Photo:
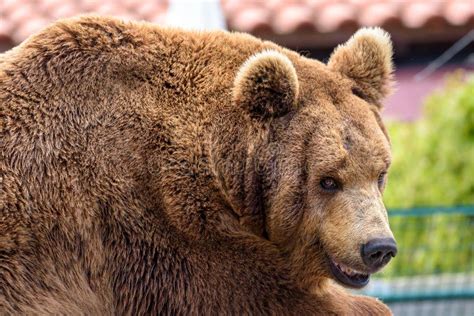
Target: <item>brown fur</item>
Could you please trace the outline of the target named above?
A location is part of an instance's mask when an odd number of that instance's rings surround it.
[[[222,32],[191,32],[162,28],[146,23],[124,23],[111,18],[84,17],[57,22],[0,57],[0,310],[2,314],[322,314],[389,314],[389,310],[376,299],[351,295],[330,280],[327,259],[329,255],[363,270],[358,253],[360,244],[376,236],[391,236],[376,179],[389,165],[389,146],[376,106],[385,93],[391,69],[389,48],[370,34],[336,50],[328,66],[248,35]],[[330,175],[344,181],[344,190],[332,196],[318,187],[320,177]],[[376,58],[359,60],[360,50],[372,52]],[[365,100],[353,94],[354,89],[361,90]],[[246,63],[249,56],[269,50],[255,57]]]

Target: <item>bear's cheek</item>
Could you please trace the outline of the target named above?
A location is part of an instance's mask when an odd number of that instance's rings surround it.
[[[364,216],[364,212],[360,212],[360,205],[356,205],[348,198],[341,195],[326,201],[313,201],[309,206],[305,213],[304,219],[300,229],[300,233],[308,244],[315,244],[319,247],[313,251],[322,252],[327,256],[332,259],[336,258],[345,262],[350,262],[357,265],[362,265],[360,254],[360,246],[366,238],[366,235],[371,235],[366,226]],[[361,204],[368,205],[369,201]]]
[[[330,258],[350,264],[355,268],[364,269],[364,265],[360,253],[362,245],[375,238],[393,238],[386,217],[386,212],[382,202],[378,196],[372,196],[366,195],[361,192],[358,192],[352,195],[346,195],[342,194],[329,203],[324,211],[324,215],[319,226],[320,237],[324,248]]]
[[[359,226],[350,215],[351,211],[343,208],[340,208],[329,211],[333,214],[327,216],[321,229],[321,240],[328,256],[333,259],[337,258],[346,262],[359,263],[360,259],[359,250],[361,242],[360,241],[361,237],[355,226]]]

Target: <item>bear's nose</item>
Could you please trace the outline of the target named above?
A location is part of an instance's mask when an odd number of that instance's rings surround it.
[[[395,240],[392,238],[377,238],[370,241],[361,247],[361,254],[363,261],[371,270],[375,270],[379,269],[388,263],[397,253],[397,246]]]

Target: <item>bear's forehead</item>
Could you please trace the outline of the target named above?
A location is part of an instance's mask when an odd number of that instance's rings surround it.
[[[302,120],[298,120],[297,125],[298,130],[302,128],[308,130],[303,134],[311,134],[315,159],[325,161],[331,160],[338,161],[350,160],[355,162],[366,163],[368,159],[372,161],[377,160],[388,164],[390,159],[390,145],[377,108],[352,93],[354,83],[340,74],[331,70],[324,64],[318,61],[303,58],[296,64],[300,85],[300,96],[303,107],[300,113]]]
[[[344,94],[350,94],[351,92],[352,82],[338,73],[331,70],[324,64],[316,60],[309,60],[305,59],[303,63],[298,63],[297,70],[298,76],[300,83],[300,91],[301,97],[305,99],[324,98],[328,98],[337,103],[344,98]]]
[[[377,119],[378,113],[372,111],[367,103],[363,102],[361,106],[366,107],[355,111],[348,111],[344,109],[351,106],[350,104],[337,107],[328,100],[309,106],[306,110],[307,114],[305,120],[301,125],[308,127],[308,132],[311,136],[310,147],[310,155],[315,164],[324,169],[343,168],[352,169],[357,168],[370,170],[375,169],[380,170],[389,166],[391,158],[389,141]]]

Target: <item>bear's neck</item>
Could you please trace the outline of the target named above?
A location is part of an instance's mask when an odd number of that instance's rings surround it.
[[[242,228],[262,237],[267,238],[265,218],[267,205],[266,201],[267,191],[266,181],[268,168],[267,163],[262,155],[263,145],[267,142],[268,130],[254,127],[252,123],[244,120],[245,124],[235,122],[229,127],[229,120],[224,120],[228,122],[221,128],[217,126],[211,136],[210,157],[210,167],[214,175],[216,184],[219,189],[220,195],[239,222]]]

